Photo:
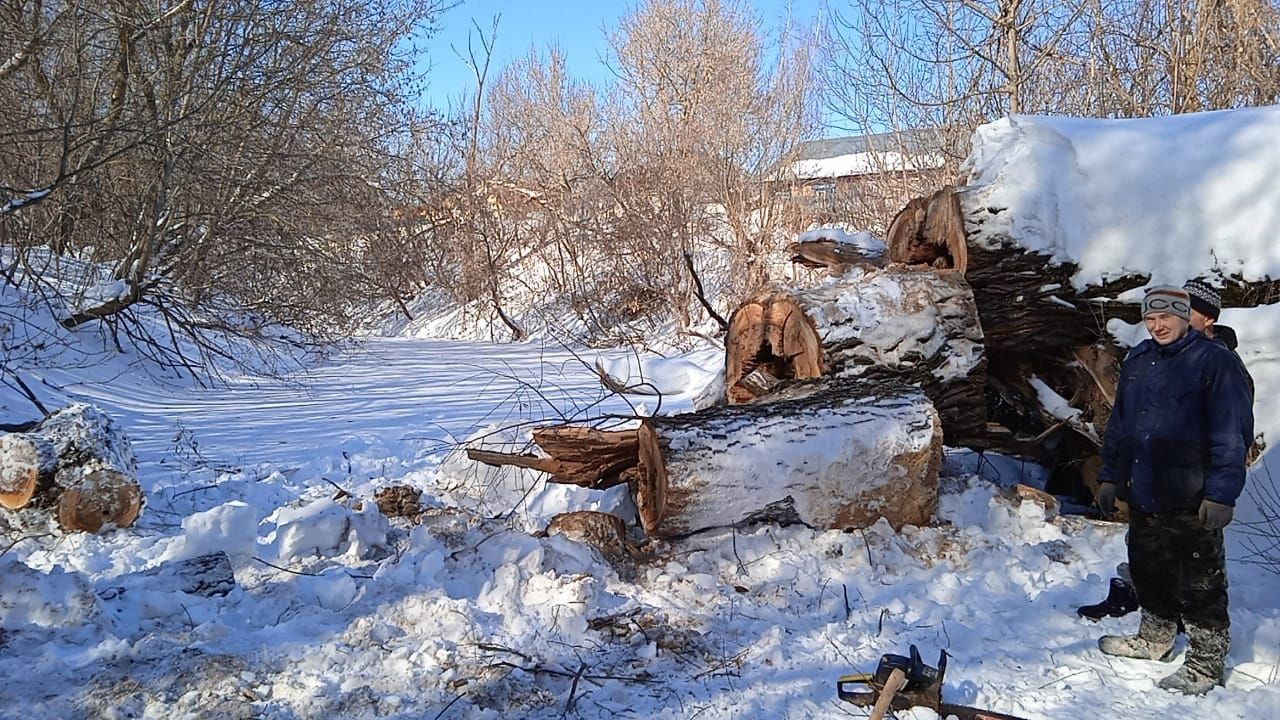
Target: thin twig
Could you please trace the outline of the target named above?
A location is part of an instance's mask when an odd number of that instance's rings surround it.
[[[697,298],[712,319],[718,323],[722,330],[728,331],[729,323],[716,311],[706,297],[703,285],[701,280],[693,265],[692,256],[690,252],[686,251],[683,254],[684,261],[694,283]]]
[[[573,710],[575,703],[577,687],[587,668],[587,663],[581,662],[578,671],[573,678],[564,710],[560,718],[567,718],[569,713]]]
[[[444,707],[435,717],[434,720],[438,720],[456,703],[461,699],[462,699],[463,695],[459,694],[452,700],[447,704]]]
[[[1093,668],[1086,668],[1046,683],[1036,688],[1036,691],[1042,690],[1058,683],[1079,675],[1092,672]]]
[[[27,540],[53,536],[53,533],[44,533],[40,534],[26,536],[19,538],[11,543],[1,551],[0,549],[0,557],[2,557],[20,543]]]
[[[336,501],[344,498],[353,497],[352,494],[332,480],[322,476],[321,479],[328,483],[337,489],[338,493],[332,499]]]

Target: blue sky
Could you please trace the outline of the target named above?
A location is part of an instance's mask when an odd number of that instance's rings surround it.
[[[466,64],[451,48],[456,48],[465,58],[469,31],[474,33],[473,19],[488,33],[495,15],[500,17],[490,76],[494,76],[511,61],[526,54],[532,46],[542,50],[555,45],[564,53],[569,73],[576,78],[596,82],[606,81],[608,72],[602,61],[607,49],[607,32],[616,28],[619,19],[637,3],[630,0],[560,0],[556,2],[533,0],[464,0],[461,4],[445,13],[440,20],[441,30],[425,43],[430,67],[426,102],[433,107],[443,109],[474,87],[474,79]],[[778,25],[790,14],[797,22],[807,22],[818,16],[823,0],[749,0],[751,5],[768,28]]]

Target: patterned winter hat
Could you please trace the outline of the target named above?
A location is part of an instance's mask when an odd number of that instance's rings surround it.
[[[1187,291],[1172,285],[1159,285],[1148,289],[1142,303],[1142,314],[1144,318],[1148,315],[1154,313],[1167,313],[1188,321],[1190,320],[1191,296]]]
[[[1202,279],[1194,279],[1186,282],[1183,287],[1189,294],[1191,307],[1202,314],[1215,320],[1219,318],[1221,310],[1221,300],[1219,292]]]

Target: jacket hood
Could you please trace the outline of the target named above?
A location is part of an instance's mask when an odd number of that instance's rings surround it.
[[[1215,324],[1213,327],[1214,333],[1214,339],[1220,341],[1230,350],[1235,351],[1238,346],[1238,339],[1235,330],[1228,326]]]

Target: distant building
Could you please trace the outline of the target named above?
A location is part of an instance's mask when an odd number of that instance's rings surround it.
[[[856,222],[867,228],[883,227],[911,197],[946,183],[945,175],[948,158],[941,150],[944,140],[937,130],[923,129],[813,140],[800,143],[790,158],[779,165],[770,181],[775,195],[789,197],[813,219]]]

